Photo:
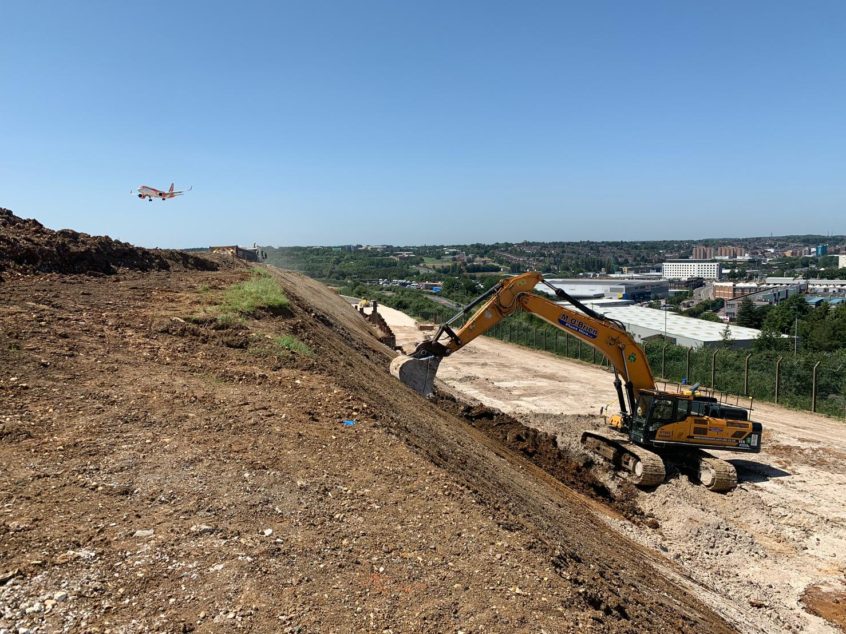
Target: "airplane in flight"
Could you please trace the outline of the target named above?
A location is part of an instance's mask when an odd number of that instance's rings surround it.
[[[148,201],[152,201],[154,197],[162,200],[166,200],[183,194],[187,191],[192,191],[190,186],[188,190],[178,191],[174,191],[174,184],[172,182],[168,191],[163,191],[144,185],[140,186],[136,192],[130,192],[133,193],[137,193],[138,198],[142,199],[147,198]]]

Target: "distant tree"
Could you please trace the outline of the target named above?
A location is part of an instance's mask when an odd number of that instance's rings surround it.
[[[804,296],[798,294],[790,297],[773,307],[767,315],[761,327],[783,334],[792,334],[795,323],[805,317],[811,312],[811,308],[807,303]]]
[[[734,340],[732,336],[730,325],[727,322],[725,326],[721,333],[722,347],[729,348],[733,346]]]
[[[759,328],[761,324],[758,314],[752,301],[747,297],[741,301],[737,314],[737,325],[742,327]]]
[[[764,326],[755,341],[754,346],[756,351],[783,351],[788,349],[790,343],[788,339],[782,337],[780,333],[765,326]]]

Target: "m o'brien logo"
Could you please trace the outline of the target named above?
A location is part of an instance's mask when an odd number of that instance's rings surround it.
[[[595,339],[598,333],[596,329],[576,318],[571,317],[563,313],[559,318],[559,323],[563,326],[577,332],[590,338]]]

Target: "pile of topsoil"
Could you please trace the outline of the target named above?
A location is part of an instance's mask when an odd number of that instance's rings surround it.
[[[0,273],[11,272],[22,274],[53,273],[74,274],[114,274],[120,269],[147,271],[158,270],[218,270],[218,264],[209,259],[173,250],[145,249],[104,236],[93,236],[66,229],[56,231],[45,227],[35,219],[23,219],[16,216],[8,209],[0,208]]]

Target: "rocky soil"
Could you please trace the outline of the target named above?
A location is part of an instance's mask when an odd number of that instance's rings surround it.
[[[14,275],[37,273],[69,273],[112,274],[121,269],[146,271],[157,270],[217,270],[220,264],[209,258],[172,250],[152,250],[141,248],[103,236],[92,236],[67,229],[56,231],[46,228],[36,220],[19,218],[8,209],[0,208],[0,279]]]
[[[323,632],[559,632],[730,631],[728,623],[685,587],[681,565],[620,535],[613,523],[629,523],[615,501],[567,487],[522,451],[447,406],[444,410],[402,387],[387,372],[391,354],[360,315],[326,288],[291,272],[277,275],[292,303],[289,314],[263,314],[229,326],[200,318],[229,285],[247,277],[245,270],[128,272],[110,261],[116,272],[106,277],[53,274],[7,278],[0,293],[0,629],[19,632],[173,632],[198,631]],[[313,353],[291,353],[274,342],[282,334],[296,335]]]

